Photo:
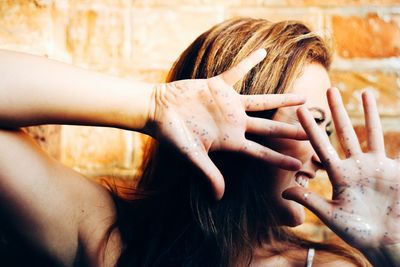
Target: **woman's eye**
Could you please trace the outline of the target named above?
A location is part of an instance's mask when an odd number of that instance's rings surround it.
[[[325,126],[325,130],[328,136],[330,137],[332,134],[334,130],[332,126],[332,121],[331,121]]]
[[[324,122],[326,120],[324,118],[318,117],[314,117],[315,122],[319,125],[320,124]]]
[[[326,124],[325,129],[326,134],[330,137],[333,133],[332,121],[330,121],[330,122]],[[323,123],[324,121],[325,123],[325,118],[315,117],[314,118],[315,122],[319,125]]]

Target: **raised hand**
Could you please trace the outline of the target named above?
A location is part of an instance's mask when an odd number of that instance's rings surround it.
[[[221,173],[208,156],[208,152],[219,150],[242,152],[286,169],[297,170],[300,166],[300,162],[296,159],[281,154],[245,138],[245,132],[265,136],[276,136],[288,138],[305,139],[306,135],[301,127],[291,125],[260,118],[249,117],[245,111],[259,111],[273,109],[285,106],[298,105],[304,103],[304,98],[300,96],[291,94],[279,95],[239,95],[232,86],[265,57],[266,53],[263,48],[254,52],[233,68],[217,76],[207,79],[185,80],[164,84],[157,88],[155,92],[155,105],[151,121],[154,121],[154,135],[162,141],[166,141],[174,145],[208,177],[217,199],[222,197],[224,190],[224,180]]]
[[[333,187],[333,195],[331,200],[321,198],[320,196],[301,187],[289,188],[282,194],[285,198],[295,200],[312,211],[330,228],[338,235],[351,245],[363,251],[384,246],[389,246],[400,242],[400,162],[386,157],[384,147],[383,135],[375,100],[371,92],[364,92],[362,95],[368,144],[368,151],[364,153],[361,149],[352,125],[343,105],[338,89],[329,89],[328,94],[328,99],[339,141],[346,155],[345,159],[341,160],[329,141],[327,135],[320,130],[306,109],[299,108],[298,117],[328,174]]]

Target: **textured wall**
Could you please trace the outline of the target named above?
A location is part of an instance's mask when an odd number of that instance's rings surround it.
[[[0,47],[46,56],[82,67],[124,77],[156,82],[163,80],[170,66],[184,48],[197,36],[211,26],[226,19],[238,16],[262,17],[274,21],[285,19],[304,20],[315,30],[332,37],[335,49],[335,55],[331,76],[334,84],[342,90],[347,108],[350,112],[358,133],[362,128],[360,93],[365,88],[373,89],[378,99],[384,127],[387,150],[391,156],[397,156],[400,152],[400,0],[394,0],[250,0],[53,0],[0,0]],[[92,178],[111,175],[126,180],[133,175],[140,161],[141,135],[116,129],[68,126],[30,127],[31,134],[56,158]],[[319,239],[329,238],[330,233],[311,215],[308,223],[301,228]],[[330,188],[325,175],[320,173],[313,186],[326,195],[330,196]]]

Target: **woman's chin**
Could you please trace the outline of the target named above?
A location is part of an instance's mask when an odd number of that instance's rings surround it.
[[[290,206],[286,213],[281,220],[281,224],[286,226],[293,227],[300,225],[305,222],[305,214],[304,207],[297,203],[292,203],[294,204]]]

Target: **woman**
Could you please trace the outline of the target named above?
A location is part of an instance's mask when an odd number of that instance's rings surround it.
[[[107,191],[44,156],[19,132],[1,130],[0,141],[3,151],[10,151],[18,156],[18,167],[8,153],[2,153],[1,162],[3,211],[16,232],[26,240],[35,244],[36,249],[49,255],[61,265],[112,266],[117,263],[121,266],[229,266],[256,265],[271,266],[305,264],[307,250],[311,247],[318,249],[313,263],[337,265],[366,264],[365,260],[351,255],[339,247],[311,243],[291,235],[282,225],[295,226],[303,221],[303,207],[293,202],[282,199],[281,194],[311,208],[333,229],[352,245],[359,249],[375,264],[384,264],[386,259],[395,261],[397,236],[395,216],[389,217],[391,238],[381,238],[385,233],[373,231],[373,239],[367,235],[362,239],[342,217],[343,203],[336,201],[334,207],[306,190],[307,179],[313,177],[317,169],[326,166],[337,191],[333,197],[346,199],[345,210],[358,216],[360,210],[356,203],[377,203],[371,197],[347,200],[354,192],[337,177],[344,168],[355,167],[363,175],[363,169],[380,163],[349,161],[345,167],[316,128],[327,128],[331,117],[323,94],[330,85],[326,70],[329,65],[329,53],[321,39],[315,36],[302,24],[290,22],[273,24],[263,20],[242,19],[222,23],[199,37],[184,53],[171,71],[169,80],[192,78],[213,78],[192,81],[189,88],[186,82],[169,83],[155,91],[153,115],[149,116],[123,116],[117,121],[114,117],[129,110],[113,109],[117,103],[126,103],[125,83],[79,72],[80,79],[76,79],[77,71],[52,64],[45,67],[66,76],[48,80],[21,77],[23,82],[6,79],[19,69],[7,72],[9,68],[1,69],[7,85],[19,89],[27,84],[36,88],[61,88],[63,105],[49,101],[27,101],[33,109],[29,112],[9,95],[7,100],[0,105],[3,125],[17,127],[38,123],[51,122],[115,126],[149,133],[165,142],[151,145],[147,164],[135,189],[128,188],[112,199]],[[299,126],[294,108],[281,108],[274,112],[260,112],[272,106],[282,106],[281,100],[270,106],[264,106],[263,96],[241,96],[231,92],[229,87],[263,58],[262,52],[250,53],[262,47],[267,50],[267,57],[236,85],[236,90],[244,94],[279,93],[289,91],[308,95],[308,106],[314,116],[311,120],[306,111],[299,110],[300,118],[318,153],[317,157],[309,143],[272,137],[305,138],[297,130]],[[221,197],[221,179],[215,179],[216,170],[204,156],[206,151],[213,151],[211,157],[225,179],[226,191],[221,201],[215,202],[214,196]],[[76,87],[80,89],[77,93],[96,97],[92,90],[82,90],[89,86],[100,90],[96,101],[69,100],[74,94],[65,89]],[[346,127],[349,121],[340,117],[342,107],[337,97],[330,97],[334,122]],[[364,226],[376,224],[374,230],[387,227],[374,220],[376,213],[353,218],[360,218]],[[110,105],[103,105],[107,87],[117,83],[122,90],[107,99]],[[397,195],[379,194],[380,186],[378,191],[368,196],[380,196],[381,201],[393,201]],[[257,143],[269,146],[289,155],[274,154]],[[210,190],[204,175],[214,177],[214,191]],[[376,111],[371,110],[367,115],[374,118],[372,128],[376,129]],[[360,188],[358,174],[352,172],[355,186]],[[285,172],[272,166],[280,163],[291,172]],[[385,159],[381,168],[388,169],[393,162]],[[373,148],[381,152],[381,142],[372,142]],[[44,67],[45,63],[34,62],[30,66]],[[358,152],[351,137],[351,152]],[[290,104],[300,104],[302,100],[293,98]],[[29,165],[31,173],[26,175],[27,166],[21,166],[22,162]],[[11,110],[10,102],[20,107]],[[243,111],[254,112],[247,118]],[[83,102],[89,107],[82,113]],[[274,116],[275,123],[265,119]],[[325,213],[324,207],[330,207],[329,214]],[[367,108],[373,102],[366,99]],[[44,96],[53,95],[50,89]],[[378,172],[382,178],[388,173]],[[347,257],[341,257],[339,253],[347,253]],[[34,74],[43,73],[33,68]],[[345,138],[350,131],[345,127]],[[245,152],[236,155],[232,151]],[[12,64],[16,57],[10,56]]]
[[[381,248],[380,237],[363,235],[363,240],[356,236],[359,231],[367,231],[356,225],[357,218],[363,220],[364,225],[373,224],[373,213],[361,216],[360,204],[364,199],[339,187],[331,202],[322,201],[307,190],[308,180],[314,178],[317,169],[327,168],[332,181],[336,185],[338,172],[346,172],[345,169],[332,171],[328,155],[334,154],[332,147],[327,145],[327,138],[321,137],[305,111],[301,108],[300,117],[318,151],[318,156],[309,142],[247,135],[249,139],[262,143],[282,153],[298,159],[302,162],[300,170],[283,170],[247,157],[231,153],[213,153],[212,158],[225,177],[226,189],[224,197],[217,204],[213,201],[200,173],[166,145],[151,143],[148,152],[148,158],[136,189],[129,194],[129,190],[122,193],[132,201],[122,201],[116,198],[119,213],[115,226],[120,232],[124,246],[117,264],[124,266],[304,266],[312,263],[306,256],[310,248],[317,249],[313,261],[315,266],[368,266],[369,262],[358,253],[333,245],[318,244],[301,239],[292,234],[286,226],[295,226],[304,222],[304,207],[286,199],[292,199],[310,208],[351,245],[361,250],[373,264],[383,264],[384,260],[373,257],[368,242],[375,239],[374,248]],[[319,128],[330,134],[331,114],[325,95],[330,83],[327,71],[330,64],[330,53],[325,43],[301,23],[289,21],[274,23],[259,19],[238,19],[224,22],[214,27],[197,38],[180,57],[170,72],[168,81],[213,77],[225,71],[258,48],[266,48],[267,57],[234,86],[238,93],[251,95],[268,93],[273,94],[288,92],[305,95],[307,99],[307,106]],[[344,136],[351,135],[352,148],[356,146],[354,131],[350,130],[348,119],[343,118],[345,113],[335,92],[330,92],[330,104],[336,126],[344,126]],[[271,112],[258,112],[251,115],[263,118],[272,118],[276,121],[299,125],[295,107],[290,107]],[[376,110],[366,111],[367,118],[372,115],[376,124]],[[359,184],[357,173],[345,174]],[[344,222],[343,217],[349,213],[354,223]],[[346,204],[339,201],[347,193]],[[370,99],[364,103],[369,106],[374,102]],[[376,134],[381,133],[381,129],[376,128]],[[337,156],[334,163],[340,165]],[[318,143],[321,138],[325,147]],[[381,192],[374,192],[373,195],[381,195]],[[348,141],[343,141],[346,149]],[[226,140],[233,138],[227,135]]]
[[[245,138],[245,132],[263,135],[277,135],[282,137],[304,139],[306,134],[296,126],[248,116],[245,111],[263,110],[304,103],[304,98],[294,95],[270,95],[248,96],[237,94],[231,86],[265,57],[265,50],[258,50],[227,71],[209,79],[187,80],[164,84],[146,84],[90,72],[46,59],[8,51],[0,51],[0,163],[0,222],[3,233],[7,233],[7,248],[15,246],[17,254],[15,266],[34,265],[29,257],[19,257],[21,251],[29,251],[29,255],[40,254],[54,263],[36,264],[42,266],[70,266],[80,261],[82,265],[99,266],[112,266],[119,254],[121,244],[118,230],[113,231],[109,244],[102,241],[115,218],[115,207],[110,193],[103,187],[86,179],[80,174],[58,163],[41,151],[19,127],[52,123],[116,127],[146,133],[169,145],[201,171],[208,182],[215,198],[221,198],[224,191],[224,182],[221,174],[209,157],[207,152],[222,150],[241,152],[287,169],[297,169],[301,166],[299,160],[279,153]],[[11,253],[0,249],[3,264]],[[201,127],[205,133],[196,132],[194,127]],[[226,134],[237,138],[227,140]],[[207,138],[198,138],[207,134]],[[0,238],[4,244],[4,235]],[[232,105],[225,105],[229,101]],[[102,256],[106,255],[104,262]]]

